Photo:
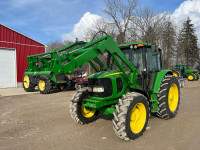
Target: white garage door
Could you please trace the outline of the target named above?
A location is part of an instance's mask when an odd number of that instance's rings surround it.
[[[15,50],[11,49],[8,49],[0,48],[0,88],[15,87],[16,87],[17,82],[16,81],[16,54]]]

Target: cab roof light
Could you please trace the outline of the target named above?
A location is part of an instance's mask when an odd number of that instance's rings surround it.
[[[137,47],[141,47],[145,45],[143,44],[137,44]]]

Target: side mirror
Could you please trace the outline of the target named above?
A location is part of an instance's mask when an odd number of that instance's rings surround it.
[[[153,57],[154,56],[159,54],[159,50],[158,46],[154,45],[151,46],[152,52]]]

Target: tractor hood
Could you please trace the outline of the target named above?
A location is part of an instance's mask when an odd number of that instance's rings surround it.
[[[110,78],[111,76],[115,76],[123,74],[122,72],[115,70],[111,70],[113,71],[104,71],[93,74],[88,77],[89,78]]]
[[[189,73],[196,72],[198,71],[194,69],[185,69],[185,73]]]

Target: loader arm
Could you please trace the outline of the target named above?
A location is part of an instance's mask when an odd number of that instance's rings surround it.
[[[93,60],[100,65],[104,67],[105,70],[110,70],[110,69],[107,65],[103,64],[102,63],[97,57],[102,54],[106,52],[108,52],[111,56],[119,69],[123,74],[128,82],[130,87],[132,87],[134,79],[136,79],[137,74],[137,70],[136,69],[126,57],[123,53],[119,48],[118,46],[111,36],[107,35],[96,40],[86,44],[81,48],[68,52],[68,54],[69,62],[64,65],[63,64],[63,69],[64,73],[69,73],[73,72],[74,69],[81,66],[86,63],[89,62],[92,67],[98,72],[101,71],[92,63],[92,59]],[[128,74],[120,62],[119,59],[129,68]]]
[[[65,54],[78,48],[85,44],[85,42],[81,41],[64,47],[57,50],[53,49],[55,50],[48,52],[34,55],[28,56],[27,55],[28,64],[28,68],[26,69],[28,72],[31,71],[46,71],[51,69],[53,65],[54,61],[50,61],[56,59],[61,61],[61,63],[65,62],[66,60]],[[39,62],[43,63],[43,65],[39,67],[38,68],[38,64]],[[59,55],[60,52],[60,57]],[[64,52],[65,51],[67,52]]]

